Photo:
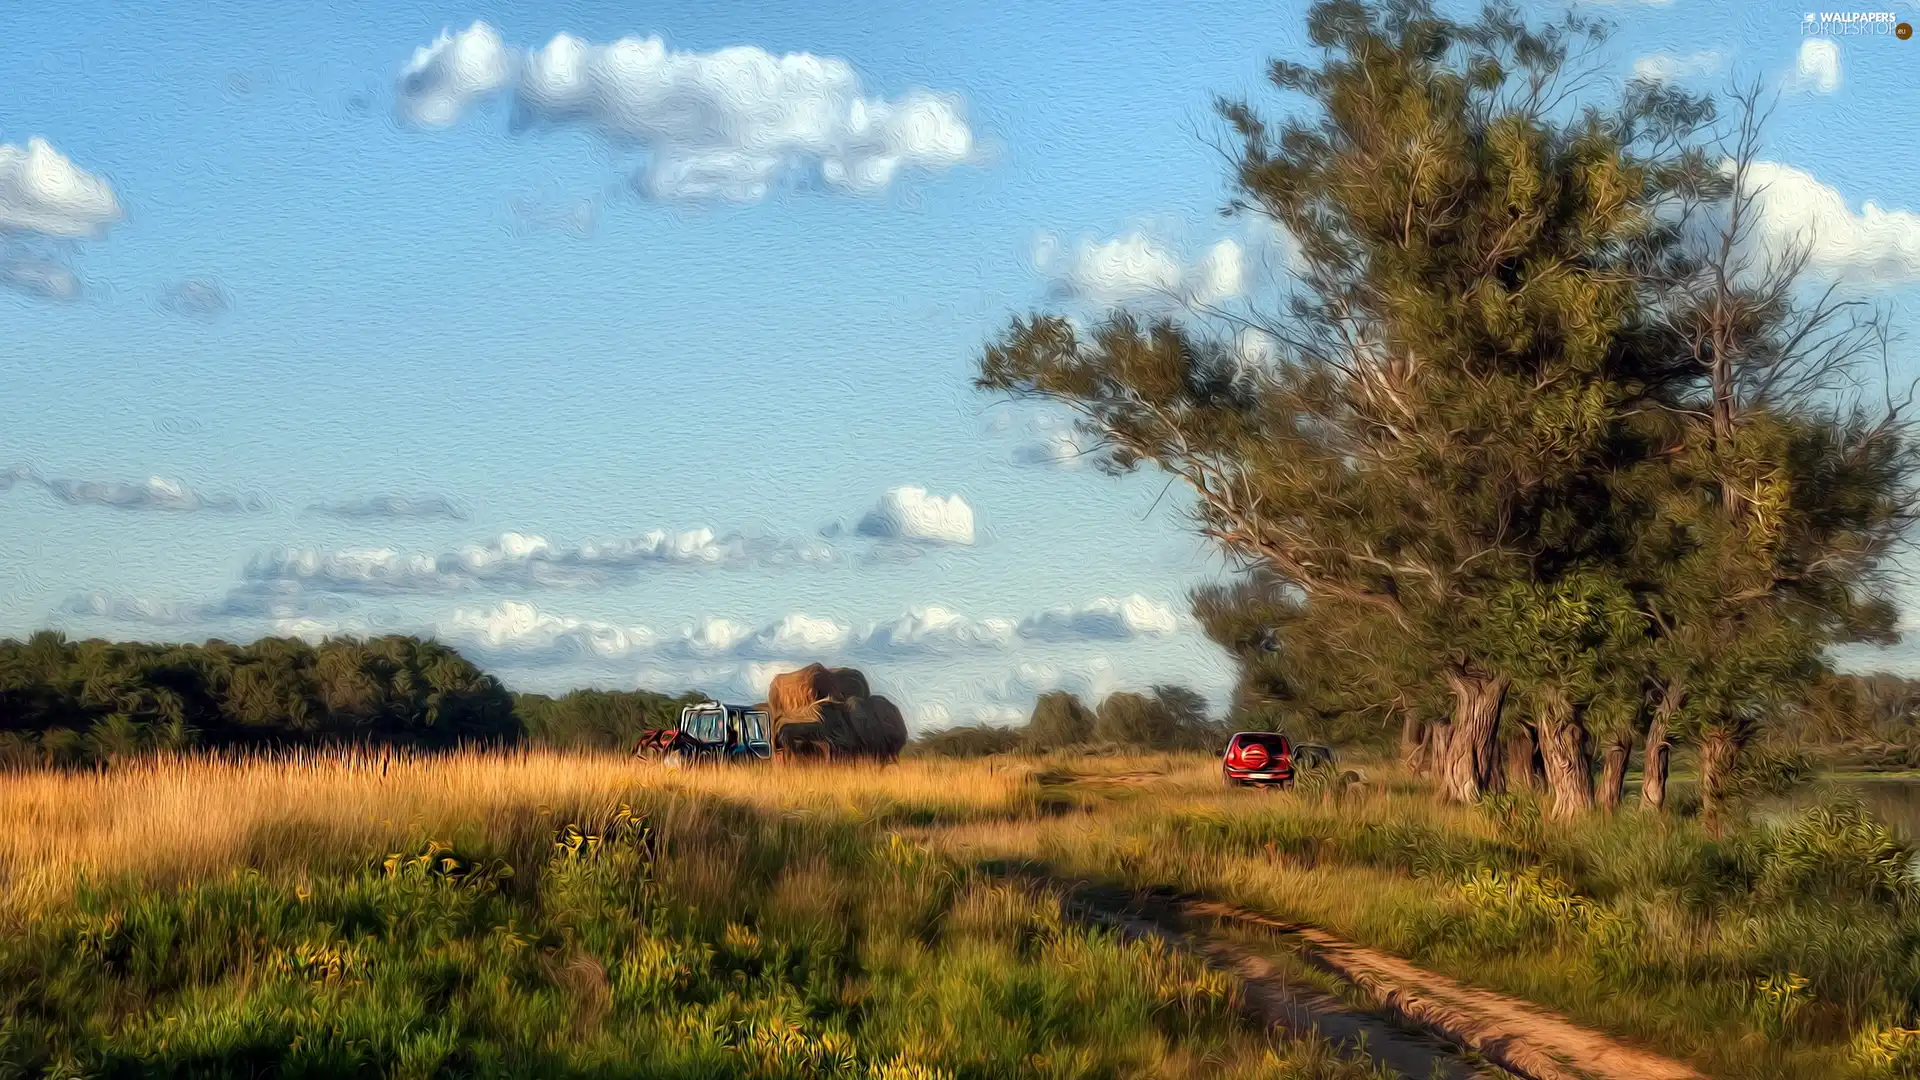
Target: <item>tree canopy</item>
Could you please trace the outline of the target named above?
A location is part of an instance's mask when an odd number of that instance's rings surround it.
[[[1606,747],[1605,801],[1616,804],[1631,737],[1663,752],[1669,729],[1698,741],[1709,776],[1729,770],[1753,728],[1816,673],[1827,645],[1889,633],[1883,563],[1912,521],[1915,444],[1896,403],[1837,402],[1876,339],[1798,279],[1805,258],[1749,267],[1757,95],[1745,97],[1730,150],[1712,144],[1715,103],[1637,79],[1606,108],[1575,100],[1591,84],[1581,60],[1606,27],[1574,16],[1534,30],[1509,6],[1489,7],[1475,23],[1453,22],[1422,0],[1323,0],[1307,21],[1320,64],[1273,63],[1272,84],[1310,103],[1307,114],[1272,123],[1246,101],[1219,104],[1233,134],[1230,213],[1263,217],[1298,248],[1294,277],[1247,308],[1143,319],[1121,309],[1086,330],[1061,313],[1016,318],[981,354],[978,388],[1069,408],[1109,473],[1155,466],[1192,490],[1196,528],[1244,566],[1248,581],[1196,595],[1196,615],[1242,661],[1241,703],[1320,716],[1428,717],[1429,758],[1444,794],[1466,800],[1505,784],[1502,717],[1526,731],[1563,816],[1593,807],[1595,744]],[[1250,329],[1273,346],[1257,357],[1236,346]]]

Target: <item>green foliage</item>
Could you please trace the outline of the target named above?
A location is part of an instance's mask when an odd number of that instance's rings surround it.
[[[1148,750],[1198,749],[1215,750],[1223,747],[1229,732],[1208,717],[1205,700],[1190,690],[1171,686],[1157,686],[1151,696],[1130,692],[1116,692],[1103,699],[1097,711],[1091,734],[1092,742],[1133,749]]]
[[[1076,695],[1063,691],[1054,691],[1040,695],[1023,734],[1023,741],[1026,746],[1037,751],[1046,751],[1084,744],[1092,737],[1094,723],[1093,714],[1080,701]]]
[[[1854,804],[1819,804],[1775,824],[1755,823],[1716,840],[1697,825],[1639,813],[1551,824],[1534,795],[1487,798],[1473,813],[1434,807],[1418,794],[1352,800],[1336,808],[1298,790],[1236,805],[1130,804],[1131,816],[1102,847],[1055,853],[1078,873],[1108,875],[1118,886],[1174,888],[1212,896],[1286,920],[1300,920],[1475,984],[1513,993],[1691,1058],[1707,1075],[1821,1078],[1846,1074],[1848,1060],[1874,1065],[1867,1075],[1892,1077],[1914,1051],[1909,1032],[1920,1026],[1920,907],[1916,907],[1915,850]]]
[[[976,758],[1014,752],[1023,745],[1023,733],[1018,729],[988,725],[961,725],[922,734],[910,745],[909,753],[916,755],[958,758]]]
[[[865,1076],[904,1080],[1045,1076],[1294,1076],[1315,1080],[1361,1080],[1372,1073],[1309,1044],[1265,1038],[1242,1027],[1231,982],[1158,944],[1128,944],[1070,921],[1052,895],[999,883],[852,815],[788,815],[657,799],[638,808],[561,819],[543,848],[524,816],[472,851],[428,842],[353,874],[293,880],[247,872],[158,891],[130,882],[86,890],[72,904],[10,927],[0,941],[0,1078],[91,1077],[721,1077]]]
[[[1838,905],[1888,906],[1911,911],[1920,899],[1920,882],[1916,882],[1916,851],[1858,805],[1843,804],[1811,806],[1781,828],[1753,841],[1747,857],[1753,864],[1753,890],[1760,899],[1776,903],[1800,903],[1827,908]]]
[[[79,763],[159,750],[360,742],[391,743],[430,748],[516,739],[520,730],[512,699],[499,682],[442,644],[409,637],[328,640],[317,646],[296,640],[267,638],[242,647],[216,640],[202,645],[68,641],[56,632],[41,632],[26,641],[0,640],[0,762],[19,765]]]
[[[673,697],[644,690],[626,691],[576,690],[557,698],[536,694],[513,694],[514,708],[524,726],[527,739],[534,744],[565,748],[631,751],[644,731],[676,727],[683,707],[704,702],[708,696],[696,691]]]

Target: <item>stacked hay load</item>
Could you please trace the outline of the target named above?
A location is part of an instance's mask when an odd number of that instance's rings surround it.
[[[890,761],[896,759],[906,743],[906,728],[900,712],[887,698],[874,696],[864,675],[854,668],[831,668],[815,663],[797,671],[782,673],[773,679],[767,695],[775,754],[785,759],[805,757],[856,758]]]

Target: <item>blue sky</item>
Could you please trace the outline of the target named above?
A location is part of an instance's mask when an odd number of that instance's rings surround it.
[[[0,501],[0,636],[56,625],[76,635],[191,639],[387,628],[440,632],[521,688],[690,684],[744,697],[775,667],[816,655],[857,661],[921,723],[1014,717],[1052,685],[1089,692],[1181,680],[1223,701],[1232,668],[1186,619],[1186,592],[1222,569],[1183,529],[1183,499],[1150,476],[1114,482],[1063,458],[1050,417],[994,404],[967,385],[980,345],[1013,313],[1044,305],[1091,313],[1107,302],[1272,296],[1285,241],[1216,214],[1224,197],[1210,95],[1256,94],[1267,58],[1306,59],[1300,3],[973,5],[937,0],[913,4],[481,5],[337,3],[285,9],[231,3],[6,5],[0,27],[0,468],[19,467]],[[1910,131],[1920,42],[1852,35],[1807,48],[1798,7],[1676,1],[1591,7],[1621,24],[1606,61],[1712,87],[1734,72],[1763,75],[1785,91],[1767,157],[1789,168],[1768,208],[1781,227],[1820,226],[1828,272],[1908,319],[1920,256],[1920,184]],[[1915,666],[1909,648],[1871,662]]]

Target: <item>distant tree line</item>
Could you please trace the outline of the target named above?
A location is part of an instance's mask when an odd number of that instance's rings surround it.
[[[82,765],[149,752],[363,744],[441,749],[462,745],[526,744],[588,749],[629,749],[642,730],[676,724],[681,706],[704,698],[698,691],[675,697],[644,691],[576,691],[560,697],[509,693],[498,680],[440,642],[405,636],[327,640],[317,645],[294,639],[266,638],[244,645],[215,640],[200,644],[155,644],[69,639],[45,630],[24,641],[0,639],[0,766]]]
[[[1077,748],[1134,751],[1222,750],[1231,732],[1225,720],[1211,718],[1205,698],[1187,687],[1160,684],[1146,694],[1128,691],[1111,693],[1091,708],[1070,692],[1058,691],[1041,694],[1027,723],[1019,728],[987,725],[962,725],[923,734],[914,742],[912,751],[925,756],[978,757],[1009,753],[1040,753]]]

